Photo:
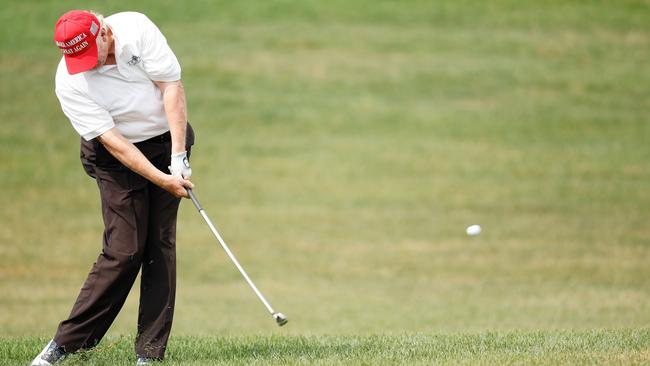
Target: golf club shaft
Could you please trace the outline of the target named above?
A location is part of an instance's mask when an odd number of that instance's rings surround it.
[[[273,309],[249,277],[246,272],[235,257],[205,212],[205,211],[201,206],[198,200],[191,189],[188,188],[187,191],[190,198],[197,209],[225,251],[242,275],[258,297],[262,302],[267,309],[272,315],[275,313]]]

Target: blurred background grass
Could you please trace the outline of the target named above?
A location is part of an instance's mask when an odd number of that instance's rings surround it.
[[[182,65],[191,121],[198,135],[192,158],[197,195],[248,272],[272,304],[291,318],[290,326],[278,330],[212,237],[188,200],[181,206],[178,240],[178,292],[174,334],[349,334],[546,329],[635,328],[650,327],[650,163],[650,67],[650,3],[646,1],[303,1],[137,1],[6,1],[0,9],[0,187],[3,193],[0,223],[0,332],[6,336],[50,335],[69,311],[86,274],[100,250],[102,229],[97,190],[78,162],[78,137],[61,111],[53,91],[54,72],[60,56],[52,40],[53,24],[62,13],[73,8],[92,9],[108,14],[129,9],[146,13],[163,31]],[[138,293],[134,291],[109,334],[134,333]],[[481,237],[467,238],[463,228],[476,222],[485,228]]]

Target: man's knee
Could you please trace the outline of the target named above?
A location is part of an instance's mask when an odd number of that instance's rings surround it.
[[[115,270],[122,271],[138,271],[141,265],[144,253],[144,248],[137,250],[133,252],[129,253],[113,250],[109,247],[107,248],[105,247],[102,252],[101,256],[110,263],[109,267],[113,267]]]

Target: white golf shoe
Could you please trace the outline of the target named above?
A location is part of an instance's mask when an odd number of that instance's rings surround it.
[[[138,357],[137,359],[136,366],[139,366],[152,365],[160,360],[152,358],[144,357]]]
[[[37,357],[32,361],[31,366],[48,366],[56,364],[63,360],[67,356],[62,347],[58,346],[52,339],[45,347]]]

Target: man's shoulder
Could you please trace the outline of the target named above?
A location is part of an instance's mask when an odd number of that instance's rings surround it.
[[[59,62],[55,76],[55,90],[59,93],[81,93],[87,90],[88,86],[86,77],[85,77],[84,73],[70,75],[65,64],[65,61],[62,57],[60,62]]]
[[[137,20],[148,19],[146,15],[142,13],[133,11],[124,11],[126,12],[122,12],[116,13],[106,17],[105,19],[109,21],[113,20],[114,21],[130,21]]]
[[[78,78],[79,74],[71,75],[69,74],[64,58],[62,57],[57,67],[55,77],[56,89],[68,88],[74,83],[74,79]]]
[[[112,28],[119,27],[125,27],[129,28],[138,27],[144,24],[150,23],[151,21],[145,14],[137,12],[131,11],[121,12],[113,14],[105,18],[105,20]]]
[[[144,14],[137,12],[127,11],[129,12],[122,12],[111,15],[105,18],[106,22],[111,29],[114,35],[117,39],[120,47],[129,47],[137,49],[142,46],[142,38],[145,34],[149,33],[151,28],[155,26],[149,18]]]

